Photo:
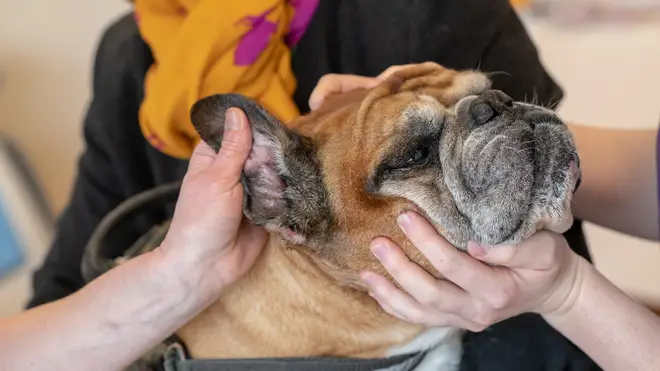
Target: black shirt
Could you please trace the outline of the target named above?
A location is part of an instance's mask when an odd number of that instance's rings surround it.
[[[477,68],[483,71],[504,71],[494,78],[494,88],[502,90],[516,100],[530,100],[534,97],[544,105],[560,102],[563,93],[541,65],[536,49],[507,0],[459,0],[455,1],[423,0],[325,0],[320,3],[308,29],[295,50],[291,66],[299,83],[294,99],[303,114],[309,110],[307,100],[319,78],[328,73],[347,73],[374,76],[392,65],[433,61],[455,69]],[[154,149],[143,137],[138,122],[138,110],[144,95],[144,77],[153,60],[149,48],[141,38],[132,15],[126,15],[111,25],[104,33],[96,54],[93,77],[93,97],[84,121],[85,150],[79,160],[77,177],[69,203],[59,218],[54,240],[43,265],[34,275],[34,295],[28,305],[32,307],[67,296],[84,285],[80,269],[83,250],[93,230],[104,216],[126,198],[158,185],[182,179],[188,162],[170,157]],[[590,360],[538,316],[524,315],[500,323],[481,333],[467,335],[462,370],[526,370],[588,370],[597,369]],[[146,211],[120,225],[109,244],[118,255],[155,224],[172,215],[174,204],[169,204]],[[566,236],[572,248],[581,255],[589,257],[580,221],[576,221]]]

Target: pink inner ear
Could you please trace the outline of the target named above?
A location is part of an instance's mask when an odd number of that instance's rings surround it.
[[[251,152],[244,166],[244,170],[249,182],[249,186],[253,194],[252,207],[252,213],[256,216],[265,216],[271,220],[266,222],[265,228],[280,235],[286,240],[295,244],[303,244],[306,239],[286,226],[282,226],[280,217],[288,212],[286,202],[284,198],[284,190],[285,184],[278,172],[276,166],[276,151],[280,150],[275,142],[260,133],[253,133],[254,140]]]
[[[257,176],[260,185],[268,186],[274,190],[278,190],[283,191],[283,184],[276,170],[275,157],[276,146],[274,142],[263,135],[255,132],[253,135],[254,140],[251,152],[244,166],[245,174]]]
[[[256,205],[261,211],[267,211],[267,214],[280,214],[285,212],[285,204],[283,195],[284,189],[284,183],[276,170],[275,159],[276,144],[271,140],[259,133],[254,133],[254,141],[251,152],[244,166],[244,170],[250,183],[250,187],[253,193]]]

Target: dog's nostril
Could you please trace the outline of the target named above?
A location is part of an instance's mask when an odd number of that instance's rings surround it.
[[[474,124],[477,126],[483,125],[495,116],[495,111],[485,100],[479,99],[472,104],[470,108],[470,113],[471,117],[474,121]]]
[[[475,126],[483,125],[495,116],[510,110],[514,105],[514,100],[504,93],[498,90],[490,90],[481,94],[472,104],[470,108],[470,114]]]

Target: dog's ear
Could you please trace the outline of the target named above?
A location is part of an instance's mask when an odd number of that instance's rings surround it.
[[[249,121],[253,139],[251,152],[243,170],[242,182],[245,192],[244,213],[253,223],[282,234],[282,236],[294,243],[305,243],[324,234],[329,224],[330,214],[315,147],[310,139],[297,134],[287,128],[255,101],[238,94],[221,94],[204,98],[195,103],[191,110],[191,121],[202,139],[217,152],[221,147],[226,111],[233,107],[243,109]]]
[[[427,62],[403,68],[395,73],[387,79],[397,86],[399,91],[413,91],[420,94],[425,94],[433,97],[446,107],[452,107],[464,97],[472,95],[477,95],[491,88],[492,83],[487,74],[478,71],[468,70],[457,71],[432,62]]]

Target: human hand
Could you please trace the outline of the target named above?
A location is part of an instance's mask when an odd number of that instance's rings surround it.
[[[357,89],[368,89],[374,87],[399,70],[412,65],[411,63],[404,65],[395,65],[388,68],[376,77],[370,77],[348,74],[326,74],[320,78],[310,96],[308,104],[311,110],[316,110],[322,105],[324,100],[330,95],[344,93]]]
[[[242,205],[244,193],[240,180],[242,169],[251,149],[252,138],[248,120],[244,112],[236,108],[230,108],[228,112],[222,144],[218,153],[202,141],[195,149],[183,182],[170,228],[160,249],[173,263],[182,276],[186,284],[210,295],[217,295],[222,289],[235,281],[251,267],[266,242],[267,235],[264,229],[252,225],[243,215]]]
[[[417,265],[411,262],[395,243],[385,238],[373,239],[372,251],[390,274],[406,292],[399,289],[383,276],[370,272],[363,272],[361,276],[370,288],[370,293],[386,312],[405,321],[431,326],[455,326],[474,331],[480,331],[495,323],[526,312],[534,312],[546,315],[568,310],[577,293],[584,260],[571,251],[565,239],[560,235],[551,232],[541,231],[519,244],[484,247],[470,242],[467,255],[452,246],[437,233],[434,227],[418,214],[411,212],[400,215],[398,223],[408,238],[447,280],[436,279]]]

